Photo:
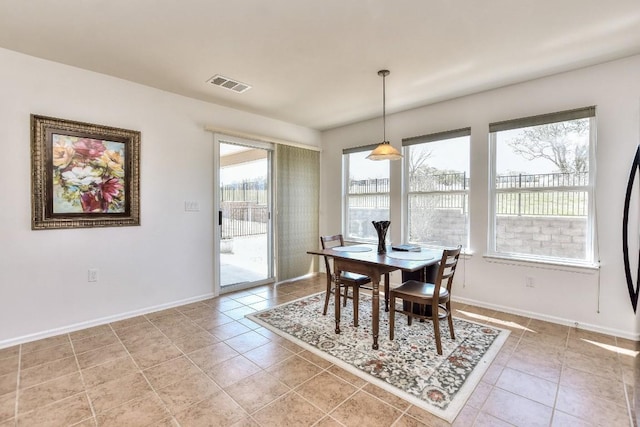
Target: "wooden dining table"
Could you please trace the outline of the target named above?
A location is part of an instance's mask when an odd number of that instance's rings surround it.
[[[370,277],[372,285],[372,321],[373,349],[378,349],[379,319],[379,289],[381,278],[384,274],[385,306],[385,311],[388,311],[389,297],[389,273],[400,269],[403,273],[403,281],[412,278],[425,281],[434,280],[436,267],[442,256],[442,250],[423,249],[419,252],[394,251],[389,245],[386,253],[377,253],[377,245],[368,245],[360,244],[351,246],[344,246],[307,251],[308,254],[331,257],[334,262],[334,273],[336,278],[340,277],[342,272],[349,272],[361,274]],[[335,333],[340,334],[340,292],[335,292]]]

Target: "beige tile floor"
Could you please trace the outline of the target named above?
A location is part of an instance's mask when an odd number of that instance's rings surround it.
[[[0,427],[15,426],[326,426],[443,426],[449,424],[320,358],[244,318],[245,314],[323,290],[324,275],[277,286],[265,286],[208,300],[0,350]],[[510,337],[455,421],[456,426],[631,426],[634,342],[494,311],[457,304],[456,315],[512,329]]]

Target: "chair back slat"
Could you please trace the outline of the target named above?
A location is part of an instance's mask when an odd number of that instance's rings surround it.
[[[325,249],[329,247],[338,246],[343,246],[344,244],[343,234],[336,234],[336,235],[326,236],[322,236],[320,237],[322,248]],[[338,244],[337,244],[333,242],[338,242]],[[329,245],[327,244],[332,243]]]
[[[342,234],[338,234],[334,235],[326,236],[321,236],[320,238],[322,249],[325,249],[337,246],[344,246],[344,239]],[[329,257],[324,256],[325,266],[327,274],[331,275],[331,271],[332,271],[329,260]]]
[[[460,253],[461,253],[461,244],[455,249],[448,249],[444,250],[441,260],[439,263],[439,267],[436,279],[434,285],[435,285],[433,303],[435,307],[438,303],[438,297],[442,286],[446,287],[447,291],[451,294],[451,289],[453,282],[454,275],[457,265]]]

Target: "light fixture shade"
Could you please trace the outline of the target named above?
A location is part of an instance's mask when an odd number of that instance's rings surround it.
[[[403,157],[401,153],[387,141],[386,141],[379,144],[367,157],[367,159],[372,160],[397,160]]]

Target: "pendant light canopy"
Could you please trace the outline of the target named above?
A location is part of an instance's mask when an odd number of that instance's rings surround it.
[[[383,140],[367,157],[367,159],[374,160],[397,160],[403,157],[398,150],[391,145],[386,139],[386,95],[385,78],[390,74],[390,70],[381,70],[377,72],[383,79]]]

